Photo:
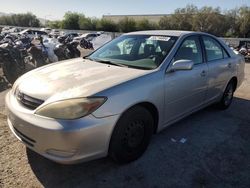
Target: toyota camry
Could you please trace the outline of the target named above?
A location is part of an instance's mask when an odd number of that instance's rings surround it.
[[[143,31],[124,34],[101,47],[88,56],[56,63],[39,68],[27,73],[18,79],[6,96],[6,105],[8,113],[8,124],[14,135],[30,149],[51,160],[65,164],[70,164],[108,156],[118,163],[126,163],[138,159],[145,151],[150,142],[151,136],[177,121],[209,105],[216,103],[220,109],[227,109],[232,102],[234,92],[241,84],[244,78],[244,60],[241,56],[237,55],[222,41],[216,37],[205,33],[182,31],[165,31]]]

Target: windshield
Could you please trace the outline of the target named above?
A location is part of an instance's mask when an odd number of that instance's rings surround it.
[[[170,51],[177,39],[177,37],[171,36],[144,35],[143,35],[124,35],[115,39],[109,43],[105,45],[90,55],[88,58],[102,63],[108,62],[113,64],[118,63],[116,64],[122,65],[133,68],[144,69],[154,69],[158,67],[163,61]]]

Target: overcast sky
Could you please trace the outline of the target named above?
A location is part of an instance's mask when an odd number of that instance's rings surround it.
[[[168,14],[173,12],[177,8],[185,7],[188,4],[193,4],[199,7],[206,6],[221,7],[222,10],[230,9],[244,5],[250,6],[250,0],[170,0],[172,1],[164,0],[105,0],[42,0],[0,0],[1,4],[0,8],[0,12],[9,13],[22,13],[31,12],[41,18],[52,19],[61,19],[66,11],[74,11],[78,12],[83,13],[87,16],[92,17],[102,17],[103,14]]]

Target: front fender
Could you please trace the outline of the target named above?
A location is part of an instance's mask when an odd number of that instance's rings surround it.
[[[121,114],[133,106],[139,103],[146,102],[152,103],[157,109],[159,113],[159,122],[161,122],[164,105],[164,74],[160,74],[162,73],[158,71],[157,72],[134,79],[118,85],[96,94],[95,96],[104,96],[108,98],[106,102],[98,109],[92,114],[97,118],[101,118],[109,116],[117,115]]]

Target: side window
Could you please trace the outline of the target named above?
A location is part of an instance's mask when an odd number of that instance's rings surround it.
[[[203,62],[202,57],[202,53],[201,46],[199,40],[200,39],[196,36],[191,36],[184,40],[184,41],[179,49],[176,54],[174,59],[175,61],[183,59],[190,60],[191,60],[195,63],[193,64],[199,64]]]
[[[202,38],[203,38],[205,48],[207,57],[207,60],[208,62],[211,61],[223,59],[223,53],[222,49],[220,45],[217,41],[212,38],[207,36],[203,36]]]

